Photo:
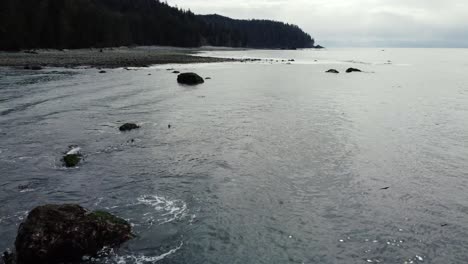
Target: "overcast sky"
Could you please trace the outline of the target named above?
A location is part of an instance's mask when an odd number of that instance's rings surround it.
[[[468,0],[236,0],[167,0],[170,5],[176,5],[184,9],[188,8],[198,14],[211,14],[215,13],[235,18],[248,19],[252,18],[271,19],[296,24],[315,38],[317,43],[327,46],[369,46],[388,47],[392,46],[441,47],[468,47]]]

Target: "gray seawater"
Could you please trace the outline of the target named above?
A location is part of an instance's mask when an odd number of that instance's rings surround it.
[[[0,249],[12,248],[18,225],[33,207],[46,203],[78,203],[90,209],[104,209],[130,220],[138,237],[95,263],[414,263],[468,263],[468,50],[464,49],[332,49],[293,51],[219,51],[205,53],[212,56],[274,58],[281,62],[231,63],[188,65],[169,65],[131,70],[115,69],[99,75],[97,69],[27,71],[4,68],[0,71]],[[212,79],[197,87],[178,86],[175,75],[165,68],[195,72]],[[60,158],[70,145],[80,145],[86,159],[77,169],[63,169]],[[141,129],[127,133],[119,133],[118,126],[129,121],[140,123]],[[325,70],[336,68],[342,72],[349,67],[357,67],[367,72],[348,74],[325,74]],[[280,59],[296,59],[290,66]]]

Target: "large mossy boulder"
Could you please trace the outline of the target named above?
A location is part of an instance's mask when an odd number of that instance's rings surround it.
[[[6,263],[29,264],[47,264],[66,263],[80,261],[85,256],[94,256],[105,247],[116,247],[129,240],[135,236],[131,232],[131,225],[124,220],[109,213],[100,211],[90,212],[78,205],[68,204],[62,205],[46,205],[37,207],[30,212],[27,218],[19,227],[17,237],[15,242],[16,252],[12,255],[4,255],[4,260]]]
[[[189,85],[195,85],[204,83],[204,79],[202,77],[195,73],[182,73],[178,75],[177,79],[178,83]]]

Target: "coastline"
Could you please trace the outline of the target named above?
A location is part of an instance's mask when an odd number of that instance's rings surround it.
[[[5,67],[23,67],[27,66],[56,67],[74,68],[79,67],[109,68],[132,67],[147,67],[151,65],[166,64],[212,63],[219,62],[236,61],[235,59],[219,58],[196,56],[195,54],[204,49],[150,46],[141,46],[139,47],[126,47],[95,49],[97,48],[69,50],[36,50],[32,51],[6,52],[4,51],[0,52],[0,66]]]

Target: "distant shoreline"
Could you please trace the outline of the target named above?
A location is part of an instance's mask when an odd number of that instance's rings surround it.
[[[234,59],[206,57],[193,55],[202,50],[210,50],[208,49],[194,49],[170,47],[148,46],[150,47],[138,47],[132,48],[126,47],[97,49],[97,48],[69,50],[39,50],[12,52],[0,52],[0,66],[7,67],[24,67],[29,66],[74,68],[79,67],[110,68],[131,67],[147,67],[152,65],[165,64],[210,63],[232,61],[237,61]]]

